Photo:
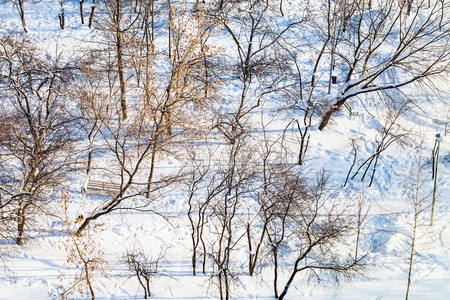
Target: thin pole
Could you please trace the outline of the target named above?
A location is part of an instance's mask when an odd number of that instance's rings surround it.
[[[433,226],[434,217],[435,205],[436,196],[437,184],[438,171],[439,163],[440,147],[440,143],[442,139],[439,133],[436,136],[437,145],[436,152],[436,168],[434,176],[434,186],[433,193],[432,208],[431,217],[430,226]]]

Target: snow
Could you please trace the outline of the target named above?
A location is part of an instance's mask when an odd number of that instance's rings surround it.
[[[94,282],[97,299],[143,299],[143,292],[136,279],[129,277],[122,258],[127,249],[138,247],[156,257],[162,248],[167,249],[166,262],[163,268],[163,276],[153,279],[151,283],[152,299],[220,299],[209,275],[192,275],[191,260],[191,230],[186,214],[187,205],[182,191],[178,189],[165,194],[161,212],[167,219],[152,213],[126,211],[102,216],[97,222],[106,224],[96,239],[112,268],[109,278],[98,277]],[[384,243],[370,255],[370,267],[363,278],[357,278],[350,283],[342,282],[338,290],[329,285],[321,286],[309,282],[300,274],[294,282],[285,299],[336,299],[340,300],[361,299],[404,299],[408,271],[407,254],[402,241],[411,221],[410,208],[404,190],[404,176],[413,165],[416,154],[414,147],[396,145],[381,154],[373,187],[369,187],[356,177],[340,192],[343,198],[356,196],[360,189],[372,206],[365,225],[367,232],[375,233]],[[430,208],[420,218],[423,236],[415,258],[410,295],[410,299],[447,299],[450,294],[450,203],[449,194],[450,162],[448,158],[450,138],[444,137],[441,146],[441,161],[438,180],[439,192],[436,204],[435,221],[433,228],[427,226]],[[10,270],[0,283],[0,299],[49,299],[49,293],[54,292],[62,275],[69,278],[78,271],[66,266],[66,252],[59,248],[61,224],[56,222],[52,231],[42,233],[23,247],[11,246],[11,258],[6,262]],[[317,125],[311,127],[311,137],[307,160],[317,170],[325,167],[332,175],[333,182],[338,188],[342,185],[353,159],[350,139],[358,139],[358,158],[360,162],[369,157],[376,147],[375,140],[380,123],[358,101],[354,99],[351,106],[360,114],[349,118],[346,110],[335,114],[334,121],[322,132],[318,131]],[[70,54],[87,45],[96,35],[95,30],[80,24],[78,12],[78,1],[65,1],[66,29],[60,30],[57,16],[60,12],[59,1],[25,1],[25,13],[30,37],[39,41],[45,50]],[[238,259],[242,264],[238,282],[233,288],[233,299],[273,299],[272,284],[273,275],[270,268],[265,268],[260,275],[253,277],[246,275],[246,258],[244,254]],[[444,130],[444,125],[435,124],[423,118],[419,121],[410,118],[402,121],[407,125],[421,124],[424,142],[424,160],[430,159],[435,140],[435,134]],[[21,24],[16,9],[11,1],[0,3],[0,15],[1,31],[12,29],[21,30]],[[445,119],[445,107],[435,98],[432,105],[423,100],[423,108],[436,120]],[[82,173],[76,181],[76,175],[69,195],[74,202],[71,213],[75,214],[81,201],[80,188],[84,179]],[[273,136],[281,133],[287,124],[285,118],[278,118],[271,122],[267,132]],[[230,99],[239,97],[239,87],[231,84],[223,103],[223,107],[234,106]],[[231,55],[236,52],[229,40],[217,38],[216,46],[222,47]],[[84,211],[94,210],[103,200],[101,195],[90,195],[91,202]],[[162,171],[178,167],[176,163],[165,159],[157,167]],[[264,117],[267,121],[275,103],[268,101]],[[285,271],[278,282],[280,291],[288,275]],[[293,11],[301,1],[287,1]],[[256,125],[252,138],[263,131]],[[257,113],[252,120],[256,124],[261,121]],[[353,96],[362,90],[356,89],[349,92]],[[418,145],[420,141],[416,139],[409,143]],[[85,12],[89,9],[90,2],[85,4]],[[353,80],[347,84],[352,85],[357,82]],[[334,88],[332,95],[340,91]],[[249,213],[251,219],[255,213]]]

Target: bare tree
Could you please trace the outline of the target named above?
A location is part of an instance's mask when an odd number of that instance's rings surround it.
[[[98,135],[103,124],[108,123],[107,119],[109,115],[110,105],[105,89],[107,72],[97,51],[89,51],[84,54],[84,58],[79,60],[77,64],[78,74],[78,80],[74,82],[73,88],[70,92],[73,99],[77,99],[78,103],[76,113],[70,112],[73,116],[77,118],[77,123],[82,133],[87,139],[86,177],[82,189],[82,204],[79,213],[80,221],[82,217],[82,212],[86,203],[86,199],[89,185],[95,167],[94,158],[95,153],[99,147],[95,145],[95,141],[98,140]]]
[[[17,9],[19,13],[23,28],[25,33],[28,33],[28,29],[26,24],[24,6],[24,0],[11,0],[11,2],[13,2]]]
[[[290,129],[293,132],[297,139],[299,150],[297,164],[302,165],[305,159],[309,144],[312,122],[317,110],[313,100],[314,91],[316,87],[314,81],[314,74],[313,76],[311,86],[309,86],[304,82],[302,72],[303,69],[297,53],[301,53],[299,48],[284,41],[278,43],[282,49],[289,54],[286,58],[288,62],[284,72],[286,79],[293,83],[281,87],[280,93],[286,102],[286,106],[279,110],[284,113],[288,113],[289,117],[293,114],[292,120],[287,124],[283,134],[283,144]],[[314,68],[317,69],[321,54],[320,52],[318,59]],[[289,149],[288,144],[284,148]]]
[[[377,4],[357,1],[345,1],[336,3],[337,8],[334,16],[329,17],[336,17],[334,43],[331,50],[337,58],[335,68],[342,79],[339,83],[336,94],[332,96],[326,106],[319,125],[319,130],[323,130],[335,112],[339,111],[349,99],[382,90],[400,89],[405,86],[415,83],[417,88],[434,89],[432,81],[448,70],[448,58],[450,51],[450,46],[448,42],[449,32],[448,3],[439,0],[431,1],[428,7],[428,1],[423,0],[416,2],[414,10],[409,10],[413,2],[389,0]],[[343,9],[349,6],[353,8],[350,15]],[[407,17],[406,8],[411,14]]]
[[[365,170],[360,180],[363,181],[373,162],[372,173],[369,185],[370,187],[372,185],[380,156],[383,152],[396,143],[401,144],[407,143],[409,131],[398,123],[401,114],[402,115],[408,110],[409,102],[397,104],[392,100],[391,106],[387,108],[386,114],[384,118],[384,125],[379,126],[377,136],[375,137],[376,141],[376,146],[375,153],[373,154],[360,165],[357,170],[351,178],[354,179],[361,169],[362,170],[365,166]],[[356,149],[354,146],[355,156],[356,160]]]
[[[95,11],[96,6],[95,1],[97,0],[93,0],[92,3],[91,10],[89,18],[89,22],[88,27],[91,28],[93,23],[93,19]]]
[[[58,16],[60,24],[60,27],[63,31],[65,27],[65,16],[63,4],[63,1],[60,1],[61,11],[61,12]]]
[[[279,265],[280,258],[285,252],[287,245],[286,240],[291,234],[289,228],[292,221],[291,218],[292,214],[296,212],[296,207],[299,200],[306,195],[305,179],[303,173],[296,167],[288,164],[282,165],[271,166],[270,185],[265,187],[267,196],[265,206],[262,210],[262,215],[266,229],[265,232],[268,242],[266,246],[266,251],[271,258],[274,275],[273,284],[275,297],[279,297],[278,286],[278,282],[280,263]]]
[[[84,24],[84,16],[83,5],[85,0],[80,0],[80,4],[79,2],[80,8],[80,13],[81,23]]]
[[[291,29],[303,21],[293,22],[276,32],[267,31],[270,20],[270,12],[271,7],[268,2],[258,2],[252,3],[242,2],[236,3],[226,2],[218,3],[218,11],[209,11],[222,21],[223,26],[228,33],[236,48],[235,57],[230,63],[232,72],[228,79],[239,86],[239,95],[230,106],[217,112],[217,119],[215,127],[221,134],[226,146],[220,159],[222,163],[214,173],[218,175],[215,182],[210,181],[208,191],[218,192],[209,202],[209,207],[212,211],[209,222],[215,229],[214,240],[211,244],[210,256],[214,265],[214,270],[212,278],[219,291],[221,299],[230,299],[232,286],[238,275],[232,268],[235,260],[234,253],[240,240],[245,238],[247,242],[249,273],[253,275],[258,264],[259,255],[264,245],[265,233],[255,235],[255,231],[260,225],[264,227],[263,218],[253,218],[261,214],[260,209],[256,209],[257,212],[249,212],[249,220],[243,220],[238,213],[245,207],[254,204],[251,200],[255,194],[260,198],[261,207],[265,208],[263,192],[257,191],[257,172],[263,168],[259,161],[269,158],[259,154],[249,141],[251,126],[249,120],[261,104],[263,97],[279,90],[279,84],[285,79],[283,75],[283,57],[277,54],[278,41]],[[268,159],[265,165],[270,164]]]
[[[364,190],[361,188],[357,195],[356,218],[356,235],[355,250],[355,254],[354,259],[357,260],[359,256],[358,251],[359,251],[360,243],[363,233],[363,224],[365,221],[367,217],[370,210],[371,206],[367,199],[364,196]]]
[[[6,139],[0,140],[0,147],[5,153],[3,158],[8,166],[3,172],[2,176],[9,181],[2,188],[16,204],[17,244],[22,246],[25,229],[45,209],[47,204],[54,198],[57,187],[61,184],[64,174],[70,170],[70,165],[74,163],[72,149],[74,141],[78,138],[72,126],[74,119],[65,112],[69,106],[67,92],[73,78],[73,68],[58,57],[46,56],[33,43],[22,36],[11,34],[4,34],[1,39],[0,46],[0,62],[1,66],[0,81],[0,95],[6,116],[14,121]]]
[[[409,299],[415,260],[417,260],[417,253],[424,250],[424,245],[429,246],[430,239],[426,237],[429,233],[426,225],[427,220],[423,216],[425,211],[427,211],[431,204],[429,200],[433,190],[427,185],[429,179],[425,172],[425,166],[427,164],[423,162],[422,152],[423,148],[423,143],[422,139],[420,143],[413,151],[415,157],[414,161],[409,170],[405,171],[404,194],[408,198],[409,206],[406,214],[403,219],[401,216],[395,216],[403,225],[404,229],[400,231],[398,236],[401,240],[405,254],[407,255],[408,273],[405,299]]]
[[[119,80],[120,93],[119,97],[119,101],[121,108],[121,113],[123,118],[126,119],[127,117],[126,89],[125,82],[125,71],[124,60],[125,50],[124,48],[127,42],[122,38],[125,31],[129,30],[134,23],[132,19],[128,25],[124,15],[124,11],[127,7],[123,0],[103,0],[103,8],[106,13],[106,19],[98,23],[101,26],[106,26],[103,31],[111,35],[110,40],[114,48],[115,55],[117,59],[115,63]]]
[[[326,186],[327,181],[327,177],[322,173],[318,178],[315,186],[311,186],[310,191],[308,188],[306,198],[303,194],[292,207],[296,211],[292,217],[293,221],[296,226],[290,239],[296,243],[296,248],[291,250],[294,254],[293,265],[286,283],[278,299],[284,299],[289,289],[295,278],[299,273],[308,271],[310,276],[319,280],[323,276],[331,275],[333,279],[338,281],[340,278],[351,279],[356,275],[360,274],[364,267],[364,262],[365,254],[357,257],[340,253],[336,250],[337,243],[345,243],[346,237],[352,234],[355,229],[353,227],[353,220],[344,215],[349,206],[339,204],[337,200],[331,194],[331,198]],[[349,255],[354,249],[348,249]]]
[[[282,62],[286,59],[277,51],[278,41],[282,40],[293,28],[297,27],[306,20],[302,19],[288,23],[288,25],[274,32],[269,30],[271,21],[270,14],[272,7],[268,2],[257,2],[253,3],[230,3],[226,10],[227,14],[222,23],[236,47],[236,59],[232,62],[233,66],[233,74],[240,84],[240,97],[235,102],[237,107],[233,116],[235,120],[231,121],[227,120],[218,123],[218,127],[222,132],[226,132],[231,137],[233,131],[240,131],[239,125],[243,118],[260,105],[262,97],[278,91],[280,83],[285,79],[283,72],[287,68]],[[249,97],[250,91],[254,92],[255,97]],[[220,14],[218,17],[223,18]]]
[[[256,176],[252,180],[254,187],[251,192],[257,200],[257,205],[253,205],[249,219],[246,223],[246,232],[248,244],[249,260],[249,275],[253,277],[261,256],[267,248],[273,255],[275,282],[275,293],[277,294],[276,290],[278,254],[278,247],[282,242],[284,238],[284,227],[282,229],[279,240],[277,234],[280,233],[275,230],[280,221],[284,226],[287,216],[290,212],[289,207],[292,203],[292,194],[296,189],[300,189],[303,175],[294,168],[292,164],[286,162],[285,158],[282,154],[283,143],[280,143],[278,136],[271,136],[266,129],[267,124],[262,124],[263,138],[257,160],[263,163],[253,167],[258,170]],[[291,186],[295,180],[298,187]],[[253,155],[257,155],[256,150]],[[293,175],[297,179],[292,179]]]
[[[93,22],[93,18],[95,10],[96,5],[95,4],[95,0],[92,0],[91,9],[89,16],[88,27],[91,28]],[[85,17],[84,8],[84,4],[85,0],[80,0],[79,4],[80,10],[80,12],[81,24],[85,24],[84,17]]]
[[[8,182],[8,178],[1,176],[0,181],[0,238],[2,242],[0,242],[0,272],[4,278],[7,278],[9,274],[8,261],[9,256],[11,255],[10,242],[16,238],[15,233],[15,223],[17,211],[17,207],[15,202],[15,198],[21,195],[10,195],[9,191],[7,188]],[[13,128],[14,120],[7,116],[6,112],[0,106],[0,114],[3,116],[0,120],[0,140],[10,140],[13,133],[11,129]],[[3,160],[2,154],[0,151],[0,170],[6,170],[6,165]]]
[[[236,250],[236,246],[240,238],[239,234],[241,225],[239,214],[250,193],[252,188],[251,184],[252,180],[255,176],[256,170],[250,167],[252,160],[252,151],[249,151],[243,139],[244,135],[240,135],[238,139],[233,139],[233,143],[229,142],[223,153],[224,159],[220,166],[215,170],[218,175],[214,181],[210,181],[208,191],[214,193],[209,205],[211,211],[210,226],[214,231],[214,236],[211,242],[209,256],[213,262],[213,273],[210,275],[214,283],[218,288],[221,299],[229,299],[231,296],[232,284],[236,279],[237,274],[233,268],[234,260],[233,254]]]
[[[142,251],[144,250],[127,250],[126,254],[124,254],[123,260],[127,266],[132,275],[137,277],[140,285],[144,290],[144,299],[147,299],[147,297],[153,297],[150,288],[150,284],[151,280],[155,277],[162,276],[163,274],[160,267],[164,267],[166,251],[168,249],[161,248],[160,252],[157,257],[158,258],[152,259]]]
[[[111,265],[106,261],[104,252],[100,248],[93,235],[98,234],[104,224],[96,224],[89,233],[87,230],[83,236],[74,236],[71,230],[73,224],[68,212],[71,202],[70,198],[64,193],[61,200],[61,207],[62,211],[60,216],[63,223],[63,234],[60,239],[59,243],[55,246],[66,251],[67,255],[67,259],[65,263],[68,269],[73,268],[79,271],[67,285],[62,284],[56,287],[56,291],[49,294],[54,299],[60,299],[65,300],[75,293],[79,293],[83,296],[88,296],[93,300],[96,298],[94,288],[94,278],[101,276],[106,277],[111,270]],[[66,277],[65,273],[57,277],[63,282]]]
[[[208,35],[208,23],[201,15],[191,16],[187,11],[173,9],[173,43],[172,48],[173,54],[169,60],[166,56],[162,56],[151,47],[140,56],[140,47],[124,49],[129,57],[134,57],[133,61],[129,60],[130,64],[138,64],[126,71],[133,75],[129,78],[141,78],[144,84],[139,81],[130,81],[129,87],[139,97],[127,106],[128,114],[126,120],[121,112],[118,117],[117,104],[122,109],[121,101],[116,101],[116,96],[121,97],[121,85],[115,85],[118,74],[106,67],[106,80],[109,87],[109,109],[102,122],[100,133],[110,154],[111,168],[103,174],[119,188],[112,198],[107,200],[83,221],[78,230],[79,234],[93,220],[114,210],[122,209],[121,204],[125,200],[144,194],[150,203],[152,192],[159,191],[177,178],[177,174],[163,178],[156,178],[155,167],[158,155],[169,155],[179,157],[174,149],[181,149],[195,141],[195,137],[201,136],[209,127],[206,120],[211,103],[216,95],[218,81],[213,76],[205,77],[204,57],[215,56],[215,48],[205,46]],[[130,45],[144,46],[147,38],[133,35],[131,30],[122,33],[122,37],[127,39]],[[168,66],[168,72],[157,73],[155,65],[157,59]],[[143,173],[147,172],[147,183],[142,182]],[[108,66],[114,66],[116,62],[110,63],[107,55]],[[132,73],[133,70],[140,70],[141,74]]]
[[[218,184],[220,175],[215,172],[212,168],[212,161],[213,153],[208,153],[209,158],[207,164],[202,160],[197,161],[197,156],[191,157],[191,161],[194,165],[193,169],[189,171],[183,184],[185,186],[188,209],[187,213],[191,225],[192,253],[192,267],[193,275],[196,275],[196,269],[198,257],[200,253],[202,257],[202,273],[206,275],[206,262],[208,253],[207,245],[205,239],[205,234],[207,222],[210,217],[210,204],[215,197],[223,191],[223,187],[222,184]],[[206,196],[202,197],[198,194],[204,193],[206,189]]]

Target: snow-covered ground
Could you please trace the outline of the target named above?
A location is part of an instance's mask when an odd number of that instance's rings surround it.
[[[369,268],[363,272],[365,276],[356,278],[349,283],[342,281],[338,289],[330,285],[318,285],[298,275],[285,299],[404,299],[408,274],[409,252],[403,241],[413,222],[413,210],[406,195],[407,181],[416,165],[420,137],[415,134],[408,145],[394,145],[381,154],[372,188],[368,186],[368,179],[361,183],[359,175],[342,187],[353,159],[353,154],[350,139],[358,140],[358,158],[360,163],[374,153],[378,122],[355,101],[352,108],[359,111],[359,115],[350,117],[344,112],[335,114],[335,122],[321,132],[313,125],[306,163],[315,170],[324,168],[332,174],[331,179],[335,188],[341,188],[340,196],[356,202],[360,192],[370,205],[370,210],[363,226],[363,232],[371,235],[365,240],[381,243],[369,256]],[[126,250],[134,247],[143,249],[155,259],[162,249],[166,251],[165,260],[161,267],[162,276],[154,278],[150,284],[153,299],[220,299],[216,288],[209,275],[192,275],[191,258],[191,228],[186,213],[187,207],[185,193],[179,188],[165,194],[158,214],[133,211],[116,212],[103,216],[98,220],[106,224],[95,235],[95,239],[111,269],[107,278],[100,276],[94,279],[95,299],[143,299],[143,293],[135,277],[131,278],[122,260]],[[430,206],[420,216],[418,234],[410,294],[410,299],[448,299],[450,294],[450,184],[450,138],[444,136],[441,145],[441,159],[439,167],[438,190],[433,227],[429,226]],[[67,254],[61,246],[61,223],[50,219],[51,230],[41,233],[21,247],[13,246],[7,265],[10,269],[0,283],[0,299],[48,299],[60,283],[68,283],[77,270],[66,267]],[[59,0],[25,1],[25,13],[30,37],[39,41],[42,47],[54,52],[72,53],[81,47],[91,47],[89,40],[95,37],[95,32],[79,22],[78,1],[64,1],[66,28],[60,31],[58,17],[60,10]],[[430,103],[423,101],[423,108],[429,116],[413,118],[413,113],[403,120],[403,124],[417,133],[419,124],[423,142],[422,161],[431,161],[431,154],[435,141],[435,134],[444,132],[444,127],[427,120],[447,118],[445,105],[433,98]],[[273,299],[271,267],[265,267],[258,275],[251,277],[246,273],[247,267],[244,263],[240,268],[242,270],[232,291],[232,299]],[[12,0],[0,3],[0,30],[21,29],[20,19]],[[69,212],[73,217],[81,203],[80,191],[84,173],[74,175],[69,192],[73,205]],[[288,123],[282,118],[276,118],[268,127],[273,136],[279,135]],[[176,169],[177,162],[169,158],[158,163],[158,170]],[[98,206],[105,196],[90,194],[88,208]],[[280,291],[288,276],[287,272],[280,275],[279,286]],[[218,39],[218,43],[228,51],[235,46]],[[434,183],[429,176],[424,187],[431,189]],[[431,173],[431,162],[424,166],[424,174]],[[288,1],[291,9],[298,8],[296,1]],[[272,100],[267,103],[268,111],[277,104]],[[260,120],[260,116],[256,113],[252,118],[256,125]],[[240,91],[228,90],[227,95],[231,97]],[[255,128],[254,138],[261,135],[261,129]],[[244,254],[240,261],[246,262]],[[80,300],[79,294],[72,296]],[[88,10],[90,2],[85,4]]]

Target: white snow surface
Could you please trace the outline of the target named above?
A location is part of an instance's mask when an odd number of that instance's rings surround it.
[[[162,213],[168,220],[156,214],[128,211],[103,216],[98,220],[105,223],[104,230],[98,234],[97,241],[112,267],[109,279],[99,277],[94,282],[97,299],[143,299],[143,293],[135,278],[129,278],[121,257],[127,248],[139,246],[155,257],[162,247],[167,249],[167,262],[163,267],[164,275],[151,281],[152,299],[220,299],[207,274],[192,275],[190,228],[186,213],[186,200],[181,190],[174,190],[165,196]],[[285,299],[298,299],[404,299],[408,272],[408,254],[403,250],[401,234],[383,234],[384,231],[405,231],[405,220],[411,221],[410,209],[403,188],[405,175],[414,162],[417,148],[397,145],[382,153],[373,186],[369,188],[366,183],[360,183],[358,177],[351,181],[340,193],[353,201],[356,197],[357,191],[363,188],[364,196],[372,205],[365,225],[368,231],[379,233],[385,242],[370,255],[369,268],[365,273],[365,278],[358,277],[349,283],[343,281],[338,289],[328,285],[320,286],[298,275]],[[450,186],[448,182],[450,175],[450,137],[444,137],[441,146],[441,161],[439,173],[439,190],[437,198],[434,227],[427,226],[431,210],[427,209],[421,221],[420,231],[423,235],[419,242],[415,259],[410,294],[410,299],[449,299],[450,291]],[[46,232],[27,243],[22,247],[15,246],[7,263],[10,270],[0,283],[0,299],[47,299],[59,283],[58,275],[64,275],[68,278],[77,271],[65,267],[66,253],[56,246],[61,242],[57,232],[61,229],[61,223],[53,222],[52,226],[56,233]],[[369,157],[374,148],[374,139],[378,122],[354,101],[354,110],[359,110],[359,116],[349,118],[346,112],[334,115],[335,121],[321,133],[313,126],[308,157],[309,161],[313,161],[316,169],[324,168],[332,173],[333,184],[337,187],[342,186],[353,158],[349,138],[355,138],[361,141],[360,158]],[[57,51],[71,53],[84,45],[96,34],[79,20],[78,1],[64,1],[66,20],[66,30],[60,30],[57,16],[60,11],[59,1],[42,0],[38,1],[25,1],[25,12],[30,37],[39,41],[44,48],[51,52]],[[261,274],[251,278],[246,272],[247,264],[243,263],[238,283],[232,290],[233,299],[273,299],[271,268],[263,268]],[[0,3],[0,14],[1,30],[13,29],[22,30],[17,11],[12,2]],[[424,160],[430,159],[435,140],[435,134],[443,131],[442,126],[422,120],[423,152]],[[80,188],[84,179],[83,174],[74,176],[70,191],[74,214],[81,201]],[[429,115],[437,119],[446,117],[437,100],[433,104],[423,104]],[[277,119],[269,125],[273,132],[281,132],[287,124],[286,120]],[[176,167],[178,162],[169,158],[158,163],[158,168],[162,170]],[[288,274],[283,273],[279,281],[281,291]],[[418,120],[404,120],[406,125],[416,126]],[[294,1],[288,1],[292,9],[301,4]],[[226,49],[233,47],[220,40],[221,45]],[[226,94],[231,95],[239,91],[228,90]],[[98,201],[94,194],[89,201]],[[247,257],[243,254],[241,259],[244,263]],[[75,299],[81,299],[80,295],[74,294]],[[418,138],[411,143],[420,144]],[[91,2],[86,1],[86,11]],[[261,117],[255,115],[255,123]]]

